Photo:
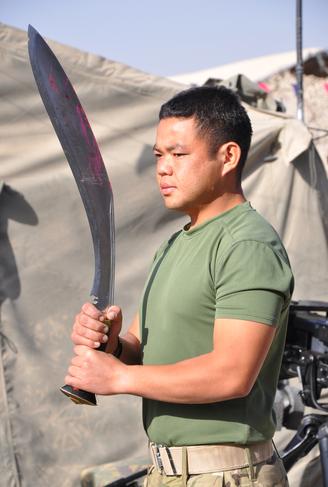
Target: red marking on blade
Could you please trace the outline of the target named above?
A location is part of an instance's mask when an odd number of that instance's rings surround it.
[[[55,91],[58,95],[60,92],[60,91],[57,84],[56,80],[51,71],[49,74],[48,79],[50,85],[53,91]]]
[[[86,129],[90,128],[89,124],[83,109],[81,105],[77,105],[76,110],[80,120],[80,123],[81,131],[87,143],[87,145],[89,145],[88,130]]]
[[[92,172],[99,184],[103,184],[103,163],[102,158],[97,144],[93,136],[89,137],[89,133],[91,133],[91,128],[87,119],[84,111],[80,103],[76,108],[77,113],[79,117],[80,122],[80,126],[83,137],[89,149],[89,161]]]

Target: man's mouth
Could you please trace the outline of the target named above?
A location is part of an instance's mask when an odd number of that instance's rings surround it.
[[[162,194],[162,195],[167,196],[171,194],[177,188],[173,185],[168,183],[161,183],[160,186],[160,190]]]

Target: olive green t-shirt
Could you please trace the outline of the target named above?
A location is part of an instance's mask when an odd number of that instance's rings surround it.
[[[143,414],[144,426],[150,440],[168,446],[227,443],[250,444],[272,438],[275,428],[273,405],[284,346],[289,306],[293,285],[293,278],[286,252],[275,230],[247,202],[237,206],[190,230],[185,229],[173,235],[157,252],[144,292],[140,313],[144,364],[169,364],[210,352],[213,348],[213,331],[215,318],[231,318],[253,321],[277,327],[277,332],[255,384],[248,396],[209,404],[179,404],[143,399]],[[242,353],[246,343],[235,343]]]

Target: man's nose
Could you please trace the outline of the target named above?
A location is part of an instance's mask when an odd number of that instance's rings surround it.
[[[172,158],[170,154],[166,155],[163,155],[158,159],[157,164],[157,172],[160,176],[167,175],[172,175],[173,173]]]

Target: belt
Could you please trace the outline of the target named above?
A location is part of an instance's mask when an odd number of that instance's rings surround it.
[[[183,455],[186,455],[187,471],[190,474],[194,474],[211,473],[247,467],[251,464],[254,465],[265,461],[272,457],[273,453],[272,441],[270,441],[260,443],[246,446],[226,445],[200,445],[181,447],[171,447],[150,443],[150,452],[154,466],[158,470],[168,476],[183,474]]]

